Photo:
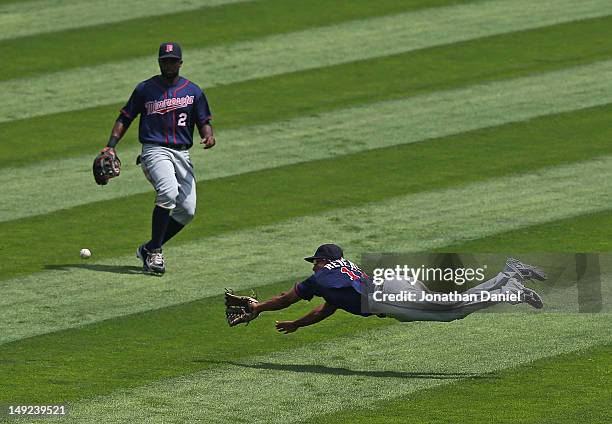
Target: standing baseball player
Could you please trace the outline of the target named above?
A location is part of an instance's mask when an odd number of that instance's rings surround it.
[[[117,165],[115,147],[135,118],[140,114],[139,131],[139,140],[142,145],[142,152],[137,160],[156,192],[155,206],[153,210],[151,239],[137,248],[137,257],[142,260],[144,272],[160,275],[166,271],[161,247],[194,218],[196,204],[196,183],[189,152],[193,144],[194,126],[198,129],[204,149],[212,148],[216,144],[211,124],[212,115],[205,95],[199,86],[178,74],[183,62],[181,48],[176,42],[165,42],[159,46],[158,62],[161,73],[137,85],[127,103],[121,110],[112,130],[107,146],[94,161],[94,173],[98,184],[106,184],[107,180],[119,174],[120,161]]]
[[[269,300],[260,302],[251,297],[234,295],[231,291],[225,295],[227,321],[230,326],[248,322],[256,318],[261,312],[284,309],[301,300],[310,300],[315,296],[321,297],[326,301],[301,318],[291,321],[276,321],[276,327],[279,332],[290,333],[295,331],[299,328],[317,323],[332,315],[338,309],[342,309],[354,315],[367,316],[373,315],[366,306],[372,304],[373,285],[363,271],[352,262],[344,258],[342,249],[334,244],[326,244],[319,247],[314,255],[303,259],[313,263],[313,274],[305,280],[296,284],[292,289]],[[419,281],[390,280],[383,283],[382,287],[377,287],[378,295],[393,295],[413,293],[413,302],[385,302],[385,314],[379,317],[389,316],[403,322],[416,321],[451,321],[463,318],[475,311],[501,302],[490,298],[501,295],[514,296],[511,304],[526,303],[538,309],[544,306],[538,294],[524,286],[523,282],[528,279],[544,280],[547,276],[542,270],[513,259],[508,259],[505,269],[493,278],[468,290],[464,294],[471,300],[463,301],[439,301],[427,299],[436,294]]]

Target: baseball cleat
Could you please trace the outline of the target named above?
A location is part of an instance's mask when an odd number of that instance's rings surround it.
[[[145,262],[145,270],[146,270],[152,273],[161,275],[165,273],[165,265],[163,256],[161,248],[153,250],[149,252],[148,256]]]
[[[148,271],[146,268],[146,261],[148,257],[149,253],[147,249],[145,247],[145,243],[137,248],[136,255],[136,257],[142,261],[143,265],[143,270]]]
[[[527,279],[534,279],[539,281],[543,281],[547,279],[547,274],[541,269],[535,266],[525,264],[518,260],[513,258],[508,258],[506,265],[519,272],[521,276]]]
[[[523,288],[523,301],[536,309],[542,309],[543,307],[543,302],[541,298],[534,290],[527,288]]]

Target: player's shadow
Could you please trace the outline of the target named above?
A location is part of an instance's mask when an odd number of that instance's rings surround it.
[[[418,372],[396,371],[354,370],[343,368],[332,367],[321,365],[281,364],[260,362],[252,364],[248,364],[230,361],[217,361],[230,365],[256,369],[285,371],[292,372],[350,376],[361,376],[372,377],[395,378],[432,379],[460,379],[464,378],[485,379],[499,378],[490,374],[482,375],[484,374],[457,372]]]
[[[75,268],[84,269],[99,272],[105,272],[119,274],[126,274],[130,275],[135,274],[142,274],[143,272],[142,267],[134,266],[105,265],[105,264],[63,264],[59,265],[45,265],[45,269],[51,270],[64,271],[68,271]]]

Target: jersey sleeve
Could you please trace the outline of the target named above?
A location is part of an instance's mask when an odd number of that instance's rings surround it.
[[[305,280],[296,284],[294,289],[299,297],[305,300],[311,300],[316,293],[316,279],[314,273],[312,276]]]
[[[141,113],[144,111],[144,97],[142,93],[142,83],[136,87],[125,106],[121,110],[118,118],[126,127],[130,125],[133,120]]]
[[[212,114],[206,97],[203,91],[200,89],[198,94],[195,100],[195,120],[197,124],[198,128],[211,120],[212,120]]]

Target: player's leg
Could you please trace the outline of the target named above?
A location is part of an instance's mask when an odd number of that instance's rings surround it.
[[[176,201],[176,206],[171,213],[170,218],[162,244],[164,244],[182,230],[185,226],[191,222],[195,214],[196,206],[196,182],[191,162],[189,158],[189,153],[186,151],[175,154],[175,174],[177,179],[179,192]]]
[[[368,307],[368,312],[382,316],[386,316],[391,317],[403,322],[418,321],[445,321],[443,314],[448,308],[448,302],[439,305],[424,300],[427,295],[435,293],[418,280],[388,279],[378,286],[368,285],[367,301]]]
[[[165,265],[161,247],[170,218],[170,213],[176,206],[176,200],[178,196],[178,184],[175,174],[175,170],[172,152],[168,149],[158,146],[144,145],[141,157],[141,164],[147,178],[156,190],[157,194],[152,217],[151,238],[148,242],[138,248],[137,255],[143,262],[144,270],[160,274],[165,272]]]
[[[474,312],[494,305],[500,303],[499,301],[492,301],[484,292],[497,295],[503,293],[508,295],[512,293],[520,297],[520,287],[512,284],[513,281],[517,283],[517,280],[506,280],[506,284],[494,289],[487,287],[482,287],[469,293],[465,292],[462,294],[471,294],[470,301],[454,301],[432,300],[425,298],[417,297],[415,301],[405,302],[398,302],[386,305],[385,311],[385,315],[392,317],[402,322],[423,321],[429,321],[448,322],[464,318]],[[494,282],[488,281],[487,286],[491,285],[497,281],[493,278]],[[435,294],[435,292],[429,292],[429,294]]]
[[[503,271],[492,278],[462,293],[467,296],[469,300],[452,301],[440,300],[433,300],[426,295],[437,294],[418,281],[413,284],[402,280],[385,281],[382,286],[382,294],[395,294],[402,293],[411,296],[411,300],[405,301],[386,302],[383,310],[377,311],[405,322],[412,321],[450,321],[461,319],[478,310],[492,306],[502,302],[496,299],[513,297],[520,300],[508,303],[516,304],[525,302],[538,309],[542,307],[542,302],[538,295],[532,290],[524,287],[523,282],[526,277],[533,277],[525,272],[526,268],[537,269],[528,265],[518,268],[509,261]]]
[[[546,274],[538,268],[530,265],[525,264],[509,257],[503,270],[494,277],[474,287],[468,289],[462,293],[468,296],[473,300],[465,302],[460,302],[456,305],[453,305],[454,312],[459,312],[466,316],[470,313],[502,302],[489,299],[513,297],[520,299],[517,301],[508,301],[512,304],[527,303],[537,309],[542,308],[543,304],[541,298],[532,290],[524,286],[524,282],[529,279],[536,279],[542,281],[546,279]],[[500,297],[497,295],[505,295]],[[515,296],[508,296],[511,294]]]
[[[152,216],[151,239],[145,244],[145,248],[150,251],[161,248],[164,236],[169,222],[171,210],[161,206],[157,205],[154,208]]]
[[[162,244],[163,245],[172,238],[184,228],[185,226],[177,221],[171,213],[171,215],[166,230]]]

